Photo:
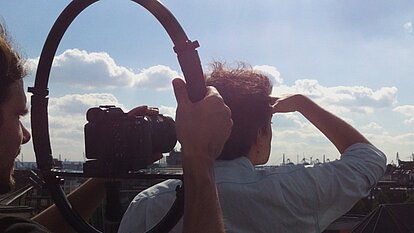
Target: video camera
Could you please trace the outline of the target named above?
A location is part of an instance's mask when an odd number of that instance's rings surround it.
[[[86,158],[90,159],[84,165],[84,173],[89,175],[109,177],[113,177],[144,168],[153,163],[153,155],[163,153],[169,152],[175,147],[177,140],[175,130],[175,124],[173,118],[160,114],[152,115],[132,116],[123,112],[121,108],[109,105],[90,108],[87,112],[86,116],[88,123],[84,126],[85,140]]]

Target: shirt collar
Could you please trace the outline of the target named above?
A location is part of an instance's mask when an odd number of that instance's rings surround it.
[[[215,165],[216,168],[225,167],[232,167],[245,168],[253,170],[255,169],[254,166],[248,158],[244,156],[242,156],[233,160],[216,160]]]

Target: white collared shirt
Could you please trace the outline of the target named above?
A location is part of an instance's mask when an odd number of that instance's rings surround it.
[[[271,168],[255,168],[245,156],[229,161],[216,161],[215,168],[215,175],[226,232],[242,233],[279,232],[318,233],[323,231],[330,223],[350,210],[357,201],[368,195],[371,189],[384,174],[386,167],[386,156],[380,151],[371,145],[359,143],[351,146],[341,155],[341,159],[315,166],[296,165]],[[177,180],[168,180],[149,188],[136,196],[128,208],[121,222],[119,233],[134,233],[145,232],[157,224],[169,209],[175,199],[175,189],[181,182]],[[182,232],[182,219],[171,232]]]

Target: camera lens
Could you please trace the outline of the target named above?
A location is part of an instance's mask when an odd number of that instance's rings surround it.
[[[175,129],[175,124],[174,120],[170,117],[159,115],[149,117],[151,121],[152,133],[152,148],[153,152],[160,152],[165,153],[171,151],[175,146],[177,141]]]

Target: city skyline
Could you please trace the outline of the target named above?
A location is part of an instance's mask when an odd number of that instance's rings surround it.
[[[216,60],[230,62],[243,61],[269,76],[273,83],[273,95],[278,96],[290,93],[303,93],[325,108],[341,117],[361,131],[369,140],[388,155],[388,163],[394,161],[397,151],[402,160],[410,160],[414,149],[414,84],[414,34],[413,30],[414,14],[414,5],[409,1],[390,2],[385,0],[360,2],[355,0],[343,2],[322,1],[312,2],[306,0],[288,1],[224,1],[181,2],[166,0],[165,4],[180,22],[190,39],[199,41],[201,46],[198,50],[205,72],[211,61]],[[69,28],[60,45],[53,64],[50,82],[49,118],[52,149],[55,158],[60,154],[72,161],[83,160],[83,128],[86,110],[90,107],[102,104],[114,104],[121,107],[126,111],[138,105],[146,104],[159,107],[162,114],[174,115],[176,105],[170,82],[172,78],[182,75],[172,48],[172,43],[158,22],[141,7],[130,1],[103,0],[96,3],[82,13]],[[35,1],[23,0],[18,2],[0,1],[0,14],[17,46],[27,60],[29,75],[25,78],[26,86],[32,86],[38,59],[47,34],[59,14],[70,1]],[[297,155],[324,155],[331,160],[339,158],[339,154],[329,141],[324,137],[298,113],[280,114],[273,117],[273,146],[269,165],[280,163],[283,153],[295,161]],[[34,160],[32,142],[22,147],[25,159]],[[23,119],[25,126],[29,124],[29,116]]]

